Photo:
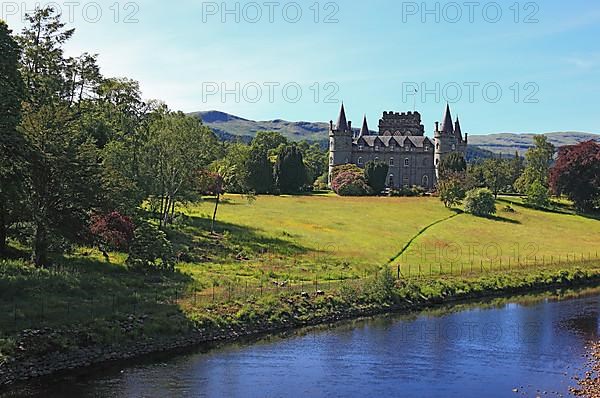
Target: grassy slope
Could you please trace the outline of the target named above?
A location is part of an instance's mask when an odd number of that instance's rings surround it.
[[[440,205],[438,200],[430,198],[342,198],[329,195],[301,196],[261,196],[251,204],[239,196],[227,195],[228,202],[220,207],[217,219],[226,224],[222,228],[226,229],[232,224],[254,229],[254,233],[267,237],[273,243],[262,246],[268,252],[261,256],[249,252],[251,260],[245,265],[266,269],[287,269],[292,273],[294,266],[298,268],[295,273],[304,273],[311,276],[316,272],[338,274],[342,271],[345,277],[361,276],[383,265],[393,256],[420,230],[433,221],[445,218],[454,213]],[[213,204],[207,201],[184,210],[193,217],[206,217],[211,213]],[[299,250],[291,256],[281,253],[281,243]]]
[[[285,272],[298,265],[294,274],[343,271],[346,277],[359,276],[384,264],[398,253],[409,240],[430,224],[455,214],[434,198],[341,198],[333,196],[260,197],[251,205],[238,196],[230,195],[228,203],[220,208],[219,218],[222,222],[256,228],[254,233],[271,238],[275,244],[280,241],[302,249],[294,255],[293,264],[287,256],[251,256],[250,266]],[[397,262],[404,265],[450,264],[479,265],[483,260],[488,266],[491,258],[495,267],[518,263],[532,263],[559,259],[596,255],[596,247],[600,246],[600,222],[582,216],[538,211],[514,205],[515,213],[501,212],[505,204],[500,201],[498,217],[487,219],[461,214],[431,227],[418,236]],[[200,217],[210,214],[212,203],[205,202],[187,209],[190,214]],[[271,246],[272,251],[276,254],[278,248]]]

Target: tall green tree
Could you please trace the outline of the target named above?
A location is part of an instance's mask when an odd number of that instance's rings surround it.
[[[198,118],[188,116],[180,112],[167,112],[151,124],[151,133],[144,156],[144,163],[149,173],[154,177],[156,190],[152,195],[160,200],[160,222],[163,227],[171,221],[177,202],[194,193],[193,180],[194,173],[209,166],[217,158],[215,148],[218,144],[217,138],[212,131],[202,124]]]
[[[484,179],[486,187],[490,189],[493,193],[495,198],[497,198],[499,193],[510,185],[511,175],[511,171],[506,160],[499,158],[491,158],[484,161],[482,165]]]
[[[546,136],[542,135],[538,135],[534,137],[534,146],[526,151],[526,166],[522,174],[515,183],[515,187],[519,193],[526,193],[533,183],[537,182],[547,189],[549,186],[549,173],[555,151],[555,147],[549,142]]]
[[[79,118],[81,110],[78,83],[82,78],[82,73],[77,64],[64,57],[63,49],[65,44],[72,36],[74,31],[66,29],[59,16],[52,8],[37,9],[32,15],[27,16],[27,24],[19,38],[23,51],[21,62],[21,71],[25,84],[25,96],[23,104],[23,115],[20,127],[27,147],[28,159],[27,172],[24,179],[28,209],[33,227],[32,250],[32,259],[37,266],[49,265],[48,253],[53,239],[59,238],[73,240],[78,238],[84,230],[90,212],[97,203],[97,183],[99,179],[99,161],[96,145],[82,132]]]
[[[24,86],[19,69],[19,61],[21,50],[6,24],[0,20],[0,52],[2,56],[0,60],[0,256],[6,253],[7,227],[18,206],[19,195],[23,191],[20,183],[23,179],[25,165],[24,156],[24,143],[21,135],[16,131],[21,119],[21,103],[24,93]]]
[[[364,172],[364,176],[368,184],[373,190],[376,195],[380,194],[385,188],[389,167],[386,163],[378,161],[369,161],[365,166]]]
[[[457,152],[452,152],[442,160],[439,167],[440,175],[466,172],[467,168],[467,163],[465,157],[461,153]]]
[[[306,168],[303,161],[303,157],[301,152],[297,145],[292,144],[282,147],[279,151],[274,169],[275,183],[276,188],[280,193],[287,194],[298,193],[307,181],[307,177]]]
[[[276,149],[283,145],[287,145],[287,140],[284,136],[277,132],[267,131],[259,131],[256,136],[252,141],[250,145],[250,150],[245,167],[247,175],[247,185],[249,189],[257,193],[270,193],[274,190],[273,161],[271,160]]]

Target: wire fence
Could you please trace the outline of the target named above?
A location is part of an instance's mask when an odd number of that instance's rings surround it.
[[[100,297],[55,299],[51,301],[42,295],[26,299],[1,300],[0,305],[0,331],[7,334],[26,329],[36,329],[63,324],[65,320],[72,324],[89,322],[95,319],[127,315],[149,315],[177,307],[199,307],[207,305],[216,305],[266,296],[296,295],[315,296],[339,292],[344,286],[356,289],[362,289],[377,276],[379,271],[365,277],[354,279],[344,279],[342,275],[337,279],[331,275],[324,279],[317,276],[312,280],[292,280],[259,282],[245,281],[229,282],[204,288],[175,289],[169,292],[159,291],[152,293],[147,291],[124,294],[114,294],[108,291]],[[561,256],[543,256],[525,261],[483,261],[466,263],[430,264],[399,264],[390,269],[398,280],[432,279],[441,279],[451,277],[473,277],[489,275],[497,275],[503,272],[534,269],[587,268],[597,267],[600,263],[599,255],[590,253],[576,255],[572,254]],[[64,269],[60,272],[79,272],[76,270]]]

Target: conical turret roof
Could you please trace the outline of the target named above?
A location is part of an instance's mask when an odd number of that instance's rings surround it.
[[[366,115],[365,114],[363,121],[362,127],[360,131],[359,136],[366,136],[370,135],[369,129],[368,127]]]
[[[348,129],[348,125],[346,116],[343,101],[342,103],[337,123],[337,129],[341,131],[347,131]]]
[[[450,134],[454,134],[454,125],[453,123],[450,108],[448,103],[447,105],[442,125],[441,130],[443,133]]]
[[[454,132],[455,136],[462,141],[463,139],[460,123],[458,116],[457,117]]]

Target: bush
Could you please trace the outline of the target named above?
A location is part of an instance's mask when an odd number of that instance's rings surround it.
[[[465,202],[465,212],[478,216],[489,216],[496,213],[494,194],[489,189],[485,188],[480,188],[469,191],[466,195]]]
[[[129,256],[126,263],[130,268],[143,271],[152,270],[159,270],[174,271],[174,264],[175,262],[173,250],[171,243],[167,238],[165,233],[153,225],[147,222],[144,222],[135,229],[134,238],[130,247]]]
[[[424,196],[425,194],[425,189],[421,187],[417,186],[413,186],[409,188],[409,187],[406,186],[398,189],[394,189],[389,192],[389,196],[396,197],[417,197]]]
[[[335,174],[336,176],[332,182],[332,188],[339,196],[362,196],[371,195],[372,190],[365,180],[361,168],[356,171],[355,170],[343,171]]]

